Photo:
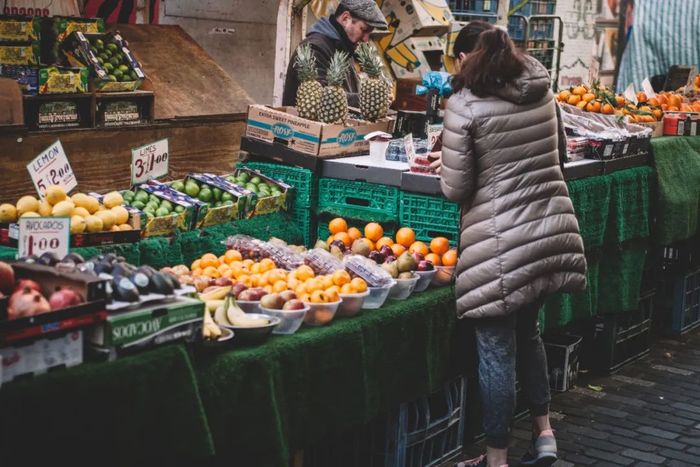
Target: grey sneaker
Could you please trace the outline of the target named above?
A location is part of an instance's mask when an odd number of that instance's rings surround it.
[[[521,461],[521,465],[529,466],[544,467],[550,466],[557,461],[557,444],[554,436],[545,435],[533,440],[528,450],[523,456]]]

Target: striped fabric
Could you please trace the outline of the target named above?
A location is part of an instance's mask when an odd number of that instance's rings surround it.
[[[637,90],[641,90],[641,83],[645,78],[666,73],[671,65],[694,65],[700,67],[700,0],[635,0],[633,26],[621,61],[617,87],[620,93],[632,82]]]

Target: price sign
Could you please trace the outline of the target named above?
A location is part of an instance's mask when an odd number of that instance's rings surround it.
[[[49,251],[56,253],[57,256],[61,258],[69,253],[70,237],[70,218],[64,217],[39,217],[35,218],[19,218],[18,256],[21,258],[37,254],[37,256]]]
[[[168,174],[168,166],[169,154],[168,139],[164,139],[132,150],[132,160],[131,175],[132,185],[134,185],[145,182],[151,179],[160,177]]]
[[[57,185],[62,187],[67,193],[77,186],[77,180],[68,161],[60,140],[58,140],[41,153],[27,165],[30,176],[40,197],[43,198],[45,190],[52,185]]]
[[[412,133],[408,133],[403,139],[405,151],[409,162],[412,162],[416,156]]]
[[[442,126],[430,126],[428,129],[428,135],[430,151],[434,150],[436,144],[440,139],[442,135],[443,130]]]

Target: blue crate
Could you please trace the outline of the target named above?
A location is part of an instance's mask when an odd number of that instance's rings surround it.
[[[700,269],[691,272],[675,276],[664,281],[661,290],[662,296],[659,302],[659,310],[664,322],[665,331],[676,335],[683,334],[700,326]]]
[[[529,29],[528,40],[552,40],[554,36],[555,18],[537,18],[531,20],[529,24]]]
[[[553,15],[556,7],[556,0],[529,0],[523,7],[516,12],[516,14],[521,14],[525,16],[542,15]],[[510,0],[510,8],[512,9],[522,1],[520,0]]]
[[[508,23],[508,33],[510,37],[513,41],[525,41],[525,35],[526,21],[522,17],[516,16],[510,16]]]
[[[481,14],[485,13],[490,14],[494,14],[497,12],[498,4],[498,0],[450,0],[450,7],[452,12]]]
[[[467,385],[464,376],[445,384],[442,389],[435,393],[421,397],[412,402],[402,404],[388,416],[386,430],[386,441],[384,455],[384,467],[429,467],[436,466],[460,453],[463,447]]]

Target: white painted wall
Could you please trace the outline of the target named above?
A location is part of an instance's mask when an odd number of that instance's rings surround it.
[[[595,44],[595,18],[600,15],[600,0],[558,0],[555,13],[562,18],[564,28],[563,37],[564,47],[561,57],[561,62],[559,78],[559,88],[565,88],[587,81]]]

